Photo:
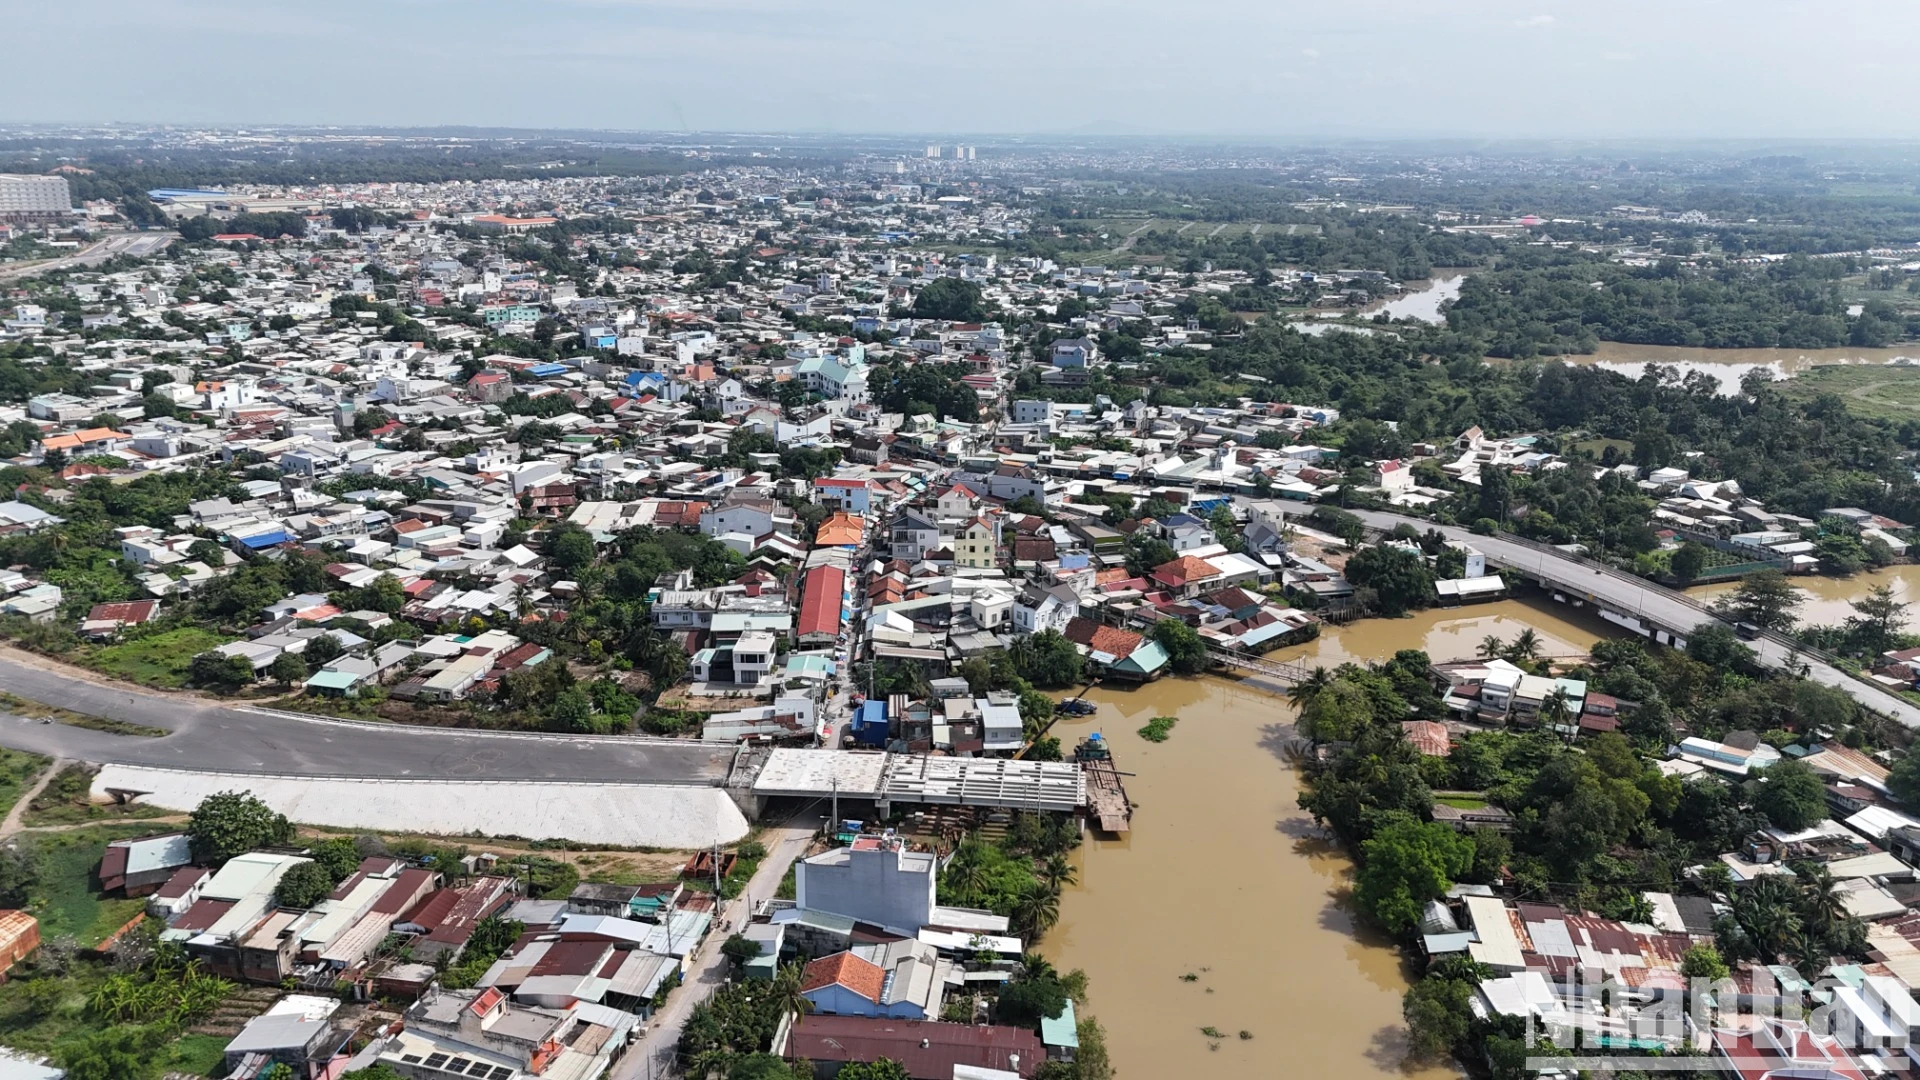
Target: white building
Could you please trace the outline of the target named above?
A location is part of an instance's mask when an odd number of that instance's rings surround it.
[[[910,935],[931,922],[935,907],[937,859],[932,854],[908,851],[898,838],[863,837],[849,847],[830,850],[796,864],[796,897],[800,908],[837,914]]]
[[[0,174],[0,218],[26,218],[59,216],[73,213],[70,185],[65,177],[36,175]]]

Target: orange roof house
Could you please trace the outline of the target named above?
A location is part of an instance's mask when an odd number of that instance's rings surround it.
[[[857,547],[864,541],[864,520],[843,511],[835,513],[823,522],[816,533],[815,546],[848,546]]]
[[[110,428],[101,427],[82,430],[78,432],[49,436],[42,440],[43,451],[60,450],[70,452],[74,450],[131,438],[131,433],[116,431]]]
[[[802,995],[811,995],[832,986],[841,986],[867,1001],[878,1002],[884,989],[885,973],[882,968],[850,952],[843,952],[813,961],[804,969],[801,990]]]
[[[1179,588],[1204,580],[1220,576],[1220,571],[1214,565],[1198,557],[1187,555],[1170,561],[1154,568],[1151,575],[1152,579],[1170,587]]]

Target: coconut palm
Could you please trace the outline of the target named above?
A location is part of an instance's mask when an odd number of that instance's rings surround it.
[[[804,970],[802,965],[796,962],[781,967],[772,982],[772,990],[783,1012],[803,1016],[813,1011],[814,1003],[805,997],[801,989],[804,983]]]
[[[1560,728],[1570,724],[1572,716],[1569,697],[1563,688],[1556,688],[1543,702],[1540,711],[1540,718],[1543,724],[1552,728]]]
[[[1507,648],[1507,658],[1517,663],[1530,662],[1538,658],[1542,647],[1541,639],[1534,629],[1529,627],[1522,630]]]
[[[987,885],[987,870],[980,856],[980,846],[978,840],[968,839],[960,844],[945,871],[945,881],[956,898],[976,896]]]
[[[1027,980],[1040,980],[1050,978],[1057,978],[1057,971],[1045,957],[1037,953],[1025,953],[1020,960]]]
[[[1022,890],[1015,903],[1013,913],[1013,921],[1023,938],[1031,940],[1041,937],[1057,923],[1060,915],[1060,893],[1038,880],[1033,880]]]
[[[1484,637],[1478,647],[1477,654],[1481,659],[1491,659],[1501,656],[1507,647],[1505,641],[1497,635],[1490,635]]]
[[[1731,903],[1732,914],[1763,959],[1773,959],[1785,953],[1803,924],[1798,908],[1798,890],[1785,875],[1762,875],[1737,891]]]
[[[1288,689],[1287,693],[1291,702],[1303,710],[1332,683],[1334,676],[1323,666],[1316,666],[1307,676]]]
[[[1048,857],[1041,866],[1040,878],[1056,891],[1077,883],[1077,872],[1070,860],[1065,854],[1057,853]]]
[[[1795,871],[1800,879],[1800,909],[1805,920],[1807,931],[1824,941],[1828,934],[1848,916],[1836,879],[1824,864],[1799,868]]]
[[[1782,954],[1797,971],[1812,975],[1823,969],[1828,959],[1828,953],[1819,935],[1804,929],[1787,936],[1783,943]]]

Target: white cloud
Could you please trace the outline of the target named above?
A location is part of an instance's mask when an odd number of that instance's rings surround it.
[[[1314,48],[1309,47],[1301,49],[1301,55],[1310,59],[1316,59],[1320,57],[1320,52]]]
[[[1628,52],[1610,51],[1602,54],[1603,60],[1612,63],[1632,63],[1635,59],[1635,54]]]
[[[1533,16],[1514,21],[1514,26],[1522,28],[1542,28],[1551,26],[1556,22],[1555,17],[1549,14],[1538,14]]]

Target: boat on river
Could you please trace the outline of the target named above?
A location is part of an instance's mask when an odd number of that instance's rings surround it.
[[[1122,834],[1129,830],[1132,807],[1122,784],[1121,775],[1114,763],[1110,746],[1099,732],[1084,738],[1075,749],[1074,759],[1082,769],[1087,784],[1088,816],[1103,833]]]

